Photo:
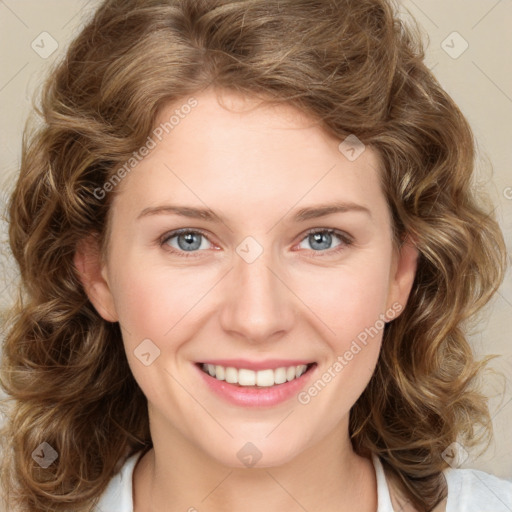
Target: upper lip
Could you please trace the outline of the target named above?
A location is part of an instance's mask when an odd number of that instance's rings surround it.
[[[286,367],[312,364],[314,361],[299,359],[269,359],[261,361],[252,361],[244,359],[210,359],[201,361],[202,364],[206,364],[219,365],[225,367],[233,367],[239,369],[247,369],[255,371],[267,369],[272,369],[274,370],[281,367]]]

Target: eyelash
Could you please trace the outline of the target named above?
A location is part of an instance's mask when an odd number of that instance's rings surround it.
[[[322,254],[317,254],[313,257],[324,257],[323,254],[327,253],[331,255],[339,253],[347,247],[353,244],[353,239],[347,234],[338,230],[330,228],[314,228],[306,232],[306,233],[299,243],[300,243],[312,234],[323,233],[334,234],[340,238],[341,242],[336,248],[322,251],[311,251],[315,253],[319,252]],[[182,234],[188,233],[199,234],[209,240],[207,235],[203,231],[196,229],[184,228],[172,231],[163,235],[159,241],[160,246],[162,247],[171,239]],[[169,246],[164,250],[166,250],[181,257],[198,257],[194,255],[194,253],[203,251],[192,251],[190,252],[177,250]]]

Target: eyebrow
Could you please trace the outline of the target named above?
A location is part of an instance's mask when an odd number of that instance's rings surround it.
[[[350,202],[338,202],[326,204],[316,205],[303,208],[296,211],[292,217],[292,221],[297,222],[302,222],[310,219],[322,217],[336,213],[357,212],[366,213],[371,219],[372,215],[369,209],[356,203]],[[210,209],[175,205],[161,205],[163,206],[149,207],[141,211],[137,218],[138,219],[149,216],[164,214],[172,214],[196,219],[200,219],[216,223],[223,223],[225,220]]]

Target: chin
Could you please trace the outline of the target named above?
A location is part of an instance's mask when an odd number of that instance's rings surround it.
[[[297,457],[307,446],[301,447],[291,444],[290,439],[286,440],[277,436],[274,440],[266,439],[258,440],[256,437],[251,440],[246,438],[230,439],[229,443],[219,446],[220,450],[210,454],[211,457],[224,466],[234,468],[267,468],[283,466]]]

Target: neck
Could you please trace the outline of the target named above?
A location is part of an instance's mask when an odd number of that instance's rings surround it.
[[[355,510],[362,512],[375,512],[377,508],[377,486],[372,461],[354,454],[348,435],[348,423],[324,437],[321,443],[310,447],[285,463],[268,467],[237,468],[225,466],[191,444],[183,437],[176,439],[175,435],[159,435],[158,428],[152,429],[153,448],[138,462],[134,472],[134,512],[204,512],[219,512],[227,510],[243,510],[247,512],[277,512],[298,511],[347,512]]]

